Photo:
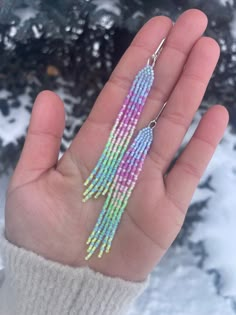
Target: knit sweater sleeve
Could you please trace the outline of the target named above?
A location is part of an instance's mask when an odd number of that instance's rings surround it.
[[[0,315],[80,315],[116,315],[125,314],[131,304],[139,294],[141,294],[147,285],[149,278],[142,282],[131,282],[118,278],[114,278],[106,276],[87,267],[75,268],[47,260],[40,256],[23,248],[19,248],[7,241],[4,235],[3,228],[0,232],[0,250],[4,265],[4,279],[2,287],[0,283]]]

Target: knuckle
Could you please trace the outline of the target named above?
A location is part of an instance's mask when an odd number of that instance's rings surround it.
[[[162,88],[161,90],[160,86],[154,83],[150,92],[150,93],[148,97],[149,101],[153,101],[156,105],[157,102],[161,104],[165,102],[168,97],[168,95],[167,91],[165,92]]]
[[[170,122],[170,123],[181,127],[182,127],[186,132],[188,128],[188,124],[185,115],[183,113],[175,111],[176,112],[170,112],[165,114],[164,111],[160,119],[165,119]]]
[[[176,226],[177,226],[180,230],[184,222],[186,214],[186,210],[187,206],[182,203],[178,201],[167,191],[166,194],[168,200],[170,204],[170,206],[174,207],[178,212],[178,214],[175,213],[175,216],[172,216],[172,218],[175,217],[175,218],[174,222]]]
[[[149,155],[150,159],[154,162],[156,168],[161,172],[163,172],[164,169],[165,171],[166,165],[170,164],[169,163],[169,159],[168,159],[160,152],[156,150],[150,150]]]
[[[181,49],[180,45],[177,45],[174,41],[169,39],[166,44],[165,46],[165,50],[166,49],[172,50],[176,55],[176,53],[180,55],[183,59],[186,59],[188,55],[186,51],[182,49]]]
[[[186,161],[182,161],[180,160],[176,162],[176,166],[179,167],[181,167],[181,172],[182,170],[185,174],[189,175],[198,181],[199,181],[201,177],[201,173],[200,170],[191,163]]]
[[[113,72],[108,82],[110,84],[112,84],[126,91],[127,93],[127,91],[130,87],[132,83],[132,81],[128,76],[119,74],[118,72]]]
[[[182,75],[182,77],[183,79],[193,83],[194,87],[196,87],[196,85],[199,85],[205,88],[206,84],[206,83],[202,76],[199,74],[186,71],[184,71]]]

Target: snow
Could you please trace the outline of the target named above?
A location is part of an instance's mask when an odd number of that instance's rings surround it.
[[[152,273],[149,287],[138,300],[127,315],[151,315],[155,314],[168,315],[207,315],[211,314],[218,315],[232,315],[236,313],[233,305],[236,300],[236,260],[235,256],[236,246],[234,241],[236,237],[236,196],[235,192],[236,182],[236,162],[235,155],[236,139],[229,127],[200,183],[204,183],[209,176],[213,177],[210,183],[212,189],[202,187],[198,188],[191,203],[208,200],[207,206],[200,210],[201,220],[193,223],[193,227],[190,234],[185,240],[184,245],[178,245],[172,246],[161,262]],[[201,116],[198,112],[184,141],[185,144],[194,132]],[[194,253],[193,247],[198,245],[200,241],[203,245],[207,255],[203,257]],[[64,89],[57,90],[62,98],[66,97]],[[211,271],[216,269],[219,274],[218,285],[216,285],[216,274]],[[0,190],[4,196],[2,186],[7,184],[6,178],[1,181],[5,184],[0,186]],[[69,113],[71,107],[66,103],[67,113]],[[1,203],[3,208],[3,196],[0,196]]]
[[[110,17],[112,16],[106,15],[104,15],[100,18],[99,23],[100,25],[106,29],[110,29],[113,25],[114,24],[114,20]]]
[[[0,110],[0,140],[2,141],[2,145],[5,146],[10,143],[16,143],[17,139],[25,135],[29,122],[30,118],[30,114],[26,107],[27,106],[32,106],[32,100],[29,95],[30,89],[26,89],[26,92],[23,94],[18,96],[17,99],[21,105],[19,108],[10,107],[10,113],[8,116],[4,116]],[[77,126],[81,126],[85,117],[76,118],[72,116],[73,106],[79,102],[79,97],[76,98],[66,93],[66,87],[74,83],[70,82],[65,82],[64,80],[58,79],[58,82],[63,86],[55,91],[61,98],[64,101],[67,118],[66,124],[70,126],[70,129],[65,129],[64,133],[66,139],[71,139],[74,131]],[[11,96],[11,93],[5,90],[0,90],[0,99],[8,99],[9,96]],[[67,145],[65,139],[62,139],[62,144]],[[65,100],[69,100],[70,104],[65,101]],[[12,119],[15,123],[10,123]],[[9,104],[12,102],[9,100]]]
[[[34,25],[32,27],[33,33],[34,31],[35,38],[40,38],[42,34],[43,33],[39,32],[38,28]]]
[[[99,56],[100,42],[96,41],[95,41],[93,45],[93,49],[92,54],[94,57],[98,57]],[[96,62],[98,63],[101,61]]]
[[[228,129],[224,140],[218,148],[216,153],[213,158],[208,171],[205,174],[203,179],[212,174],[211,185],[214,191],[208,191],[208,196],[204,196],[204,199],[209,198],[207,205],[203,210],[201,214],[204,220],[197,224],[190,239],[195,243],[203,241],[208,255],[204,264],[204,270],[210,270],[215,269],[219,271],[222,276],[222,282],[221,293],[225,296],[230,296],[236,298],[236,244],[234,240],[236,239],[236,196],[235,192],[236,184],[236,164],[235,153],[236,140],[235,135],[230,134]],[[200,189],[195,193],[195,200],[199,200],[202,198]]]
[[[1,256],[1,250],[0,253],[0,281],[2,279],[1,272],[2,269],[4,268],[3,263]],[[3,219],[0,218],[0,229],[4,226],[4,222]],[[1,285],[1,281],[0,283]]]
[[[0,138],[2,141],[2,145],[5,146],[10,143],[16,143],[17,139],[18,139],[22,136],[25,135],[26,129],[29,122],[30,115],[28,111],[26,110],[25,106],[31,103],[31,101],[28,95],[29,94],[23,94],[18,97],[18,98],[22,105],[18,108],[12,108],[10,109],[10,113],[7,117],[3,116],[2,112],[0,110]],[[8,96],[10,94],[6,91],[1,91],[0,95],[0,99],[1,98]],[[11,120],[14,120],[14,123],[10,123]]]
[[[9,178],[9,176],[4,175],[0,177],[0,230],[4,223],[4,215],[5,199],[6,189],[8,184]],[[3,270],[3,263],[1,257],[1,251],[0,253],[0,272],[2,268]],[[1,285],[1,281],[2,277],[1,276],[1,271],[0,274],[0,287]]]
[[[70,85],[72,83],[68,82],[70,81],[66,82],[61,79],[57,80],[65,87],[61,87],[56,90],[55,91],[56,95],[57,93],[63,101],[64,102],[66,118],[66,127],[70,127],[69,128],[65,128],[64,132],[64,136],[62,139],[62,143],[64,147],[68,147],[70,143],[69,143],[67,139],[72,139],[74,134],[74,130],[78,127],[82,125],[82,124],[85,119],[83,116],[79,118],[73,116],[73,105],[75,104],[79,104],[80,98],[78,97],[76,98],[71,95],[68,95],[68,93],[66,93],[66,85]],[[62,152],[61,151],[59,157],[60,158],[62,154]],[[68,100],[69,102],[66,101]]]
[[[38,13],[39,12],[31,7],[26,7],[23,9],[24,8],[19,8],[14,10],[14,14],[20,18],[20,25],[22,25],[28,20],[32,18],[36,17],[36,16]]]
[[[3,99],[4,99],[10,96],[10,92],[6,90],[0,90],[0,98]]]
[[[162,261],[152,273],[151,281],[147,290],[139,299],[131,311],[128,315],[149,315],[156,314],[167,315],[171,314],[180,315],[206,315],[211,314],[218,315],[235,314],[236,288],[236,244],[234,240],[236,239],[236,196],[235,192],[236,182],[236,158],[235,160],[236,137],[232,133],[229,126],[223,140],[220,144],[209,165],[201,181],[203,184],[210,175],[211,177],[210,185],[212,189],[199,187],[193,197],[192,204],[205,200],[208,200],[207,206],[200,210],[202,221],[193,223],[193,229],[186,245],[172,247]],[[184,140],[184,145],[188,141],[196,128],[201,115],[198,112],[191,127]],[[206,253],[206,257],[193,255],[193,248],[199,244],[203,244]],[[200,260],[203,266],[200,267]]]
[[[219,3],[223,5],[224,6],[228,5],[233,6],[234,4],[234,0],[219,0]]]
[[[231,26],[231,33],[234,39],[236,39],[236,12],[234,12],[233,17],[233,19],[230,26]]]
[[[214,284],[213,276],[204,272],[197,266],[198,260],[187,247],[181,247],[177,246],[170,249],[161,262],[152,273],[149,287],[147,289],[135,304],[127,315],[172,315],[207,315],[211,314],[216,315],[234,315],[230,300],[225,299],[217,294]]]
[[[104,11],[113,13],[115,15],[120,16],[120,9],[118,5],[119,5],[119,1],[117,0],[94,0],[93,2],[96,6],[96,11],[99,11],[104,10]]]
[[[98,24],[104,28],[106,29],[110,29],[113,25],[114,24],[114,20],[112,16],[110,15],[119,16],[121,15],[121,11],[119,5],[119,1],[117,0],[94,0],[93,2],[96,6],[95,11],[96,13],[99,12],[103,11],[103,13],[100,17],[98,21]]]
[[[142,18],[144,17],[144,13],[140,11],[136,11],[132,16],[133,19]]]
[[[0,225],[2,220],[3,222],[4,214],[5,200],[6,188],[8,184],[9,178],[10,177],[6,175],[2,175],[0,178]]]

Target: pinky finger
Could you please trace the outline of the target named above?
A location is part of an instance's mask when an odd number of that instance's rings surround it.
[[[225,130],[228,122],[228,111],[222,106],[216,105],[209,109],[200,121],[199,125],[190,141],[165,179],[167,197],[175,206],[185,213],[188,207],[193,195],[202,175],[208,164],[219,142],[223,136]]]

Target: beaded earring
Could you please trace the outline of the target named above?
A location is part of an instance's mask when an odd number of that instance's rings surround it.
[[[113,239],[122,215],[127,205],[129,199],[137,181],[139,175],[142,169],[145,158],[151,146],[153,139],[153,129],[156,125],[158,119],[167,104],[165,103],[156,118],[150,122],[148,126],[140,130],[136,137],[122,159],[117,171],[113,182],[109,191],[102,210],[99,216],[96,224],[86,243],[88,245],[86,260],[88,260],[99,246],[101,247],[98,256],[100,259],[104,252],[109,253]]]
[[[163,47],[165,39],[163,39],[154,54],[149,58],[146,66],[138,72],[134,80],[130,90],[119,113],[104,150],[95,167],[87,179],[84,184],[87,188],[83,194],[83,201],[85,202],[93,196],[97,198],[100,194],[104,195],[107,193],[115,175],[117,169],[134,133],[138,121],[154,80],[154,71],[153,69],[156,61]]]
[[[154,54],[149,58],[146,66],[138,72],[134,80],[130,90],[119,113],[104,150],[95,167],[87,179],[84,184],[87,188],[83,194],[83,201],[85,202],[93,196],[96,198],[101,194],[103,195],[108,194],[96,224],[86,243],[88,245],[86,260],[90,258],[100,245],[98,257],[102,257],[104,251],[108,253],[123,212],[124,212],[130,196],[134,188],[143,165],[146,156],[153,140],[153,130],[160,115],[166,104],[166,102],[162,108],[157,117],[149,123],[148,127],[141,129],[129,148],[128,147],[135,130],[138,121],[151,88],[154,80],[154,67],[157,59],[163,47],[165,39],[163,39]]]

